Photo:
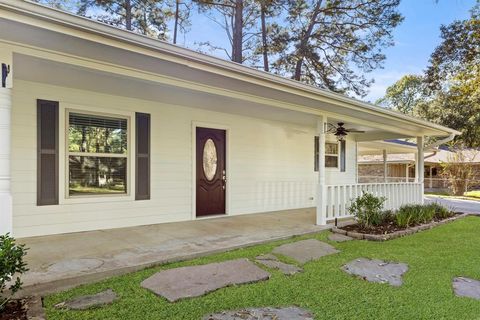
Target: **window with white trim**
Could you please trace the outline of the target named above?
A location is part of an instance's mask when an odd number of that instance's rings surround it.
[[[327,143],[329,142],[325,143],[325,167],[328,168],[338,168],[339,154],[339,148],[338,143]]]
[[[67,150],[68,196],[127,194],[128,151],[129,145],[128,119],[124,117],[108,116],[92,114],[79,113],[71,111],[68,115],[67,144]]]

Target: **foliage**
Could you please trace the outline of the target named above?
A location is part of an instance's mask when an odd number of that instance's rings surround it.
[[[397,226],[404,228],[424,222],[423,220],[424,216],[424,206],[420,205],[405,205],[400,207],[395,216]]]
[[[8,234],[4,235],[0,235],[0,310],[2,310],[7,303],[17,291],[21,289],[22,283],[18,274],[22,274],[28,270],[26,264],[23,260],[27,250],[24,245],[18,245],[13,237]]]
[[[251,53],[255,48],[258,35],[257,23],[260,17],[259,5],[253,0],[195,0],[199,7],[200,12],[204,13],[213,21],[225,31],[228,40],[230,44],[230,50],[216,46],[209,41],[200,43],[201,46],[206,46],[213,50],[221,50],[227,55],[229,59],[235,62],[242,63],[252,59]]]
[[[432,204],[421,205],[417,204],[413,205],[405,205],[399,208],[398,212],[394,215],[396,226],[404,228],[414,225],[431,222],[435,218],[440,219],[444,219],[452,216],[453,212],[445,207],[437,203],[430,203]]]
[[[449,183],[449,187],[453,195],[460,196],[467,192],[469,187],[471,176],[472,178],[474,164],[474,160],[479,151],[471,149],[467,150],[463,149],[456,149],[452,154],[448,156],[448,161],[441,163],[442,169],[442,175],[448,179]]]
[[[78,14],[92,18],[108,24],[126,29],[144,35],[164,40],[168,38],[167,22],[175,17],[175,2],[164,0],[77,0],[79,4],[77,12]]]
[[[139,283],[161,270],[246,258],[254,261],[258,255],[269,253],[278,245],[310,238],[327,241],[328,232],[268,243],[202,257],[192,260],[172,263],[110,278],[96,283],[81,286],[45,297],[44,302],[48,320],[113,319],[144,320],[157,319],[180,320],[198,320],[211,313],[223,310],[235,310],[257,306],[297,306],[311,310],[315,319],[478,319],[480,301],[455,297],[451,287],[451,280],[460,273],[475,278],[480,277],[480,272],[477,259],[480,248],[480,218],[468,217],[427,231],[385,242],[355,241],[332,243],[340,252],[303,265],[304,272],[293,276],[286,276],[274,269],[268,269],[272,276],[267,281],[224,288],[197,298],[185,299],[171,303],[142,288]],[[341,272],[342,265],[359,257],[367,257],[408,263],[409,269],[401,288],[393,288],[387,285],[373,284]],[[56,309],[54,305],[63,301],[84,295],[97,293],[112,288],[122,298],[104,307],[81,311]]]
[[[434,217],[438,219],[445,219],[453,216],[454,214],[455,213],[451,210],[440,204],[436,202],[433,202],[427,205],[427,207],[431,208],[434,212]]]
[[[385,107],[399,111],[406,114],[414,115],[421,103],[425,103],[426,97],[426,90],[423,77],[419,75],[405,75],[394,84],[387,88],[385,96],[375,102]]]
[[[355,216],[359,224],[367,228],[381,224],[384,220],[384,215],[383,206],[386,199],[385,197],[376,197],[370,193],[364,192],[363,195],[355,199],[352,203],[348,210],[351,214]]]
[[[449,25],[441,27],[441,42],[431,55],[430,63],[424,75],[417,76],[409,75],[404,77],[388,88],[385,97],[379,100],[381,104],[395,108],[403,113],[411,114],[442,125],[447,126],[462,132],[462,135],[456,137],[454,144],[472,148],[480,147],[480,2],[477,0],[477,5],[473,8],[469,19],[455,21]]]
[[[341,93],[352,92],[361,96],[366,95],[366,88],[373,82],[366,78],[364,74],[380,67],[385,58],[382,49],[393,44],[391,31],[404,20],[398,11],[399,0],[375,0],[371,1],[355,0],[296,0],[288,2],[288,14],[287,19],[288,41],[274,65],[276,72],[294,79]]]

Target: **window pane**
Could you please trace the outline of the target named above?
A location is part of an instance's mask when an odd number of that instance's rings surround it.
[[[338,144],[334,143],[326,143],[325,148],[326,146],[326,150],[325,153],[328,154],[338,154]]]
[[[73,156],[69,156],[69,195],[104,194],[122,194],[126,193],[126,170],[127,158],[95,157]]]
[[[337,167],[338,165],[338,157],[336,156],[325,156],[325,166],[328,167]]]
[[[125,154],[127,150],[127,119],[105,117],[90,115],[84,115],[73,113],[69,113],[69,130],[68,134],[69,144],[69,152],[76,152],[101,153],[108,153]]]

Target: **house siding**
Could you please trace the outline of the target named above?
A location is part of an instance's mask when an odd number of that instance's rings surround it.
[[[315,206],[315,187],[317,176],[313,167],[313,140],[315,129],[310,127],[210,111],[198,108],[190,108],[42,84],[20,80],[16,80],[13,95],[12,122],[12,176],[13,222],[14,236],[21,237],[133,226],[195,219],[193,213],[193,138],[192,129],[196,123],[200,126],[222,126],[228,130],[227,153],[228,183],[227,206],[228,214],[233,215],[309,207]],[[60,110],[67,105],[78,109],[84,106],[99,112],[113,113],[117,111],[130,113],[141,112],[151,114],[151,199],[146,201],[134,201],[133,197],[102,197],[68,200],[60,192],[60,204],[51,206],[36,206],[36,103],[37,99],[60,101]],[[354,141],[348,139],[346,172],[341,172],[337,169],[327,169],[326,181],[330,184],[354,184],[356,177],[356,147]],[[60,166],[60,189],[65,189],[65,164]],[[60,157],[60,163],[65,162],[64,149]],[[134,157],[129,158],[132,170]],[[131,138],[130,150],[134,148]],[[60,142],[60,150],[65,147]],[[134,188],[134,180],[129,187]],[[60,122],[65,122],[61,115]]]

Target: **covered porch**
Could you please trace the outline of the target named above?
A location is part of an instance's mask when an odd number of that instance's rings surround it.
[[[26,258],[30,270],[22,278],[24,285],[23,295],[40,294],[58,291],[81,284],[100,280],[112,276],[135,271],[151,266],[174,261],[184,260],[276,240],[313,233],[328,229],[330,226],[315,226],[315,208],[271,212],[259,214],[241,215],[233,217],[161,224],[126,228],[103,230],[19,239],[19,242],[30,248]]]
[[[224,170],[213,170],[222,196],[220,214],[234,218],[238,215],[316,207],[314,224],[323,226],[336,218],[347,218],[349,203],[365,190],[388,198],[387,208],[396,208],[404,203],[421,203],[423,199],[423,157],[425,136],[438,137],[456,135],[456,131],[328,91],[127,32],[105,25],[24,2],[13,2],[0,8],[0,62],[9,67],[4,86],[0,88],[0,109],[2,113],[0,128],[0,233],[12,232],[15,237],[25,237],[129,227],[192,220],[202,223],[197,211],[198,174],[202,168],[196,133],[198,127],[224,131]],[[77,197],[71,190],[74,181],[69,159],[77,157],[112,157],[112,153],[80,151],[78,140],[70,151],[71,111],[79,117],[86,116],[101,122],[107,118],[126,123],[122,140],[126,147],[117,157],[121,158],[121,193],[116,195],[86,194]],[[418,146],[417,179],[414,183],[391,183],[358,184],[356,171],[358,143],[399,138],[415,138]],[[42,117],[38,110],[38,100],[51,102],[43,128],[56,128],[40,132]],[[148,133],[136,132],[136,114],[148,114]],[[150,145],[145,152],[136,152],[137,142],[149,140]],[[95,182],[99,184],[100,168],[95,168]],[[352,130],[339,135],[339,127]],[[143,166],[136,166],[142,160],[148,159]],[[317,140],[318,152],[313,151]],[[139,198],[137,193],[140,188],[143,192]]]

